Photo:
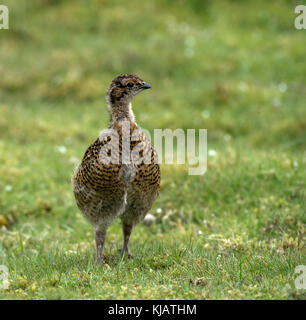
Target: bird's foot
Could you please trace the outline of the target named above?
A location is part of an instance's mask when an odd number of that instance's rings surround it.
[[[97,264],[95,265],[101,266],[103,263],[103,259],[102,258],[100,259],[96,259],[95,263]]]
[[[124,249],[119,250],[121,251],[121,256],[124,257],[122,256],[127,256],[129,258],[133,258],[133,256],[129,250],[122,248]]]

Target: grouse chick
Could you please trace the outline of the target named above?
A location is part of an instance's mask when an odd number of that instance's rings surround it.
[[[87,220],[91,223],[95,230],[97,263],[102,264],[102,253],[105,242],[107,229],[116,218],[120,218],[122,223],[123,237],[123,243],[122,254],[131,255],[129,248],[129,240],[133,227],[142,220],[150,209],[159,192],[160,184],[160,168],[158,164],[157,154],[149,140],[136,123],[132,109],[131,102],[137,94],[152,87],[136,76],[129,74],[124,74],[117,77],[112,81],[108,90],[106,99],[111,117],[108,129],[101,132],[100,136],[87,150],[80,165],[76,169],[72,179],[74,193],[77,205]]]

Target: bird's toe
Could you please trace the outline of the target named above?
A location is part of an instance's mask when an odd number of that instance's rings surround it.
[[[119,250],[121,251],[121,255],[122,257],[125,256],[129,258],[133,258],[133,256],[130,251],[125,249],[123,249]]]

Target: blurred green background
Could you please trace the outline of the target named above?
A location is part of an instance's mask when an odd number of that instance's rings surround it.
[[[306,30],[294,29],[294,8],[300,1],[243,1],[159,0],[155,1],[1,0],[10,10],[10,30],[0,30],[0,224],[0,264],[9,265],[11,283],[9,291],[0,292],[4,297],[41,298],[200,298],[299,298],[306,297],[293,287],[295,265],[305,263],[305,231],[306,61]],[[87,147],[108,124],[109,117],[105,101],[105,94],[111,79],[122,73],[134,73],[149,83],[153,89],[135,98],[133,105],[138,124],[145,129],[164,128],[208,128],[208,172],[203,176],[189,177],[185,166],[162,166],[162,191],[152,210],[158,221],[149,229],[142,225],[136,228],[131,241],[136,257],[142,256],[143,240],[154,248],[143,253],[145,261],[137,259],[131,262],[119,261],[113,246],[120,246],[121,234],[119,222],[110,229],[106,252],[110,268],[103,271],[95,269],[93,235],[89,226],[78,211],[73,198],[70,181],[74,168],[80,161]],[[141,268],[163,271],[154,276]],[[75,255],[64,254],[77,247]],[[189,265],[182,268],[182,258]],[[100,276],[108,272],[107,281]],[[131,291],[136,282],[141,285]],[[122,273],[118,281],[118,267]]]
[[[43,118],[39,112],[56,113],[53,108],[70,109],[72,117],[79,115],[79,129],[85,128],[92,115],[98,126],[107,116],[104,100],[105,92],[111,80],[120,73],[134,73],[150,82],[154,88],[150,94],[142,97],[135,109],[142,126],[149,129],[162,127],[179,128],[205,127],[209,130],[211,141],[223,143],[224,135],[228,134],[235,139],[247,138],[248,145],[261,148],[274,148],[284,144],[292,148],[306,147],[302,139],[305,129],[305,77],[306,73],[305,52],[305,32],[294,29],[294,1],[254,1],[250,4],[243,1],[150,1],[146,2],[132,1],[77,1],[36,0],[30,1],[5,1],[10,9],[10,31],[1,31],[1,76],[0,89],[2,104],[10,103],[11,108],[16,108],[14,118],[18,117],[18,108],[27,109],[31,106],[38,120]],[[61,119],[58,125],[74,121],[58,115]],[[20,126],[23,136],[27,129]],[[3,130],[6,135],[11,130]]]

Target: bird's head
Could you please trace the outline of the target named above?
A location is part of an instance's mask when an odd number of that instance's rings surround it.
[[[107,102],[111,105],[116,105],[129,104],[137,94],[146,89],[152,88],[151,86],[135,75],[129,74],[123,74],[116,77],[111,83],[107,93]]]

